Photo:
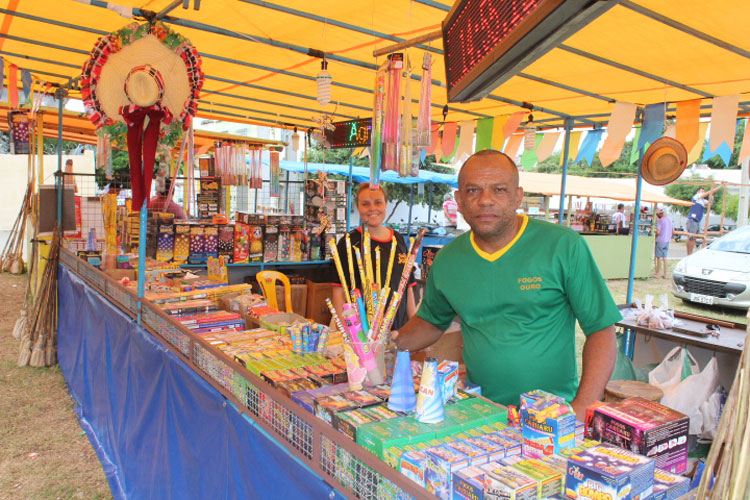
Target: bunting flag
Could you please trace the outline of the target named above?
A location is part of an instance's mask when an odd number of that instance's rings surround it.
[[[17,78],[18,67],[15,64],[10,64],[8,71],[8,91],[9,101],[12,109],[17,109],[19,106],[18,83]]]
[[[5,69],[4,70],[5,65],[5,61],[0,56],[0,89],[2,89],[4,85]]]
[[[540,163],[550,157],[559,138],[562,132],[546,132],[541,139],[537,138],[538,146],[536,152],[537,159]]]
[[[468,158],[473,152],[474,142],[475,120],[467,120],[460,123],[459,144],[455,156],[455,161],[463,162],[465,158]]]
[[[21,69],[21,79],[23,87],[23,91],[25,96],[25,102],[30,102],[31,98],[32,86],[32,79],[30,71],[27,69]]]
[[[683,144],[688,151],[692,151],[695,144],[699,142],[700,109],[701,99],[695,99],[693,100],[678,102],[676,106],[676,139]]]
[[[620,102],[616,102],[608,122],[607,131],[607,136],[598,157],[605,168],[620,158],[625,141],[632,128],[637,107],[634,103]]]
[[[700,158],[700,154],[703,148],[705,142],[705,138],[708,127],[708,122],[699,123],[697,140],[693,147],[689,152],[687,160],[687,164],[690,165],[696,162]]]
[[[746,119],[745,122],[745,127],[744,134],[741,146],[738,160],[738,164],[742,164],[750,155],[750,120]]]
[[[439,158],[440,144],[440,123],[431,123],[431,143],[429,147],[425,148],[427,155],[435,154]]]
[[[707,162],[711,158],[718,155],[722,161],[725,165],[729,166],[732,153],[732,151],[726,143],[722,142],[718,148],[714,151],[710,151],[710,146],[705,149],[702,161]]]
[[[504,132],[505,125],[508,121],[509,117],[507,116],[498,116],[494,118],[492,135],[491,144],[492,149],[499,151],[502,151],[505,141],[506,136]]]
[[[453,163],[456,154],[459,141],[459,137],[458,134],[454,134],[454,139],[452,147],[452,151],[450,155],[446,155],[445,152],[442,152],[442,157],[441,159],[443,163]]]
[[[508,156],[515,161],[519,148],[524,138],[523,134],[515,134],[510,136],[506,145],[503,151]]]
[[[630,164],[635,164],[639,160],[640,156],[640,152],[637,146],[638,145],[641,132],[641,126],[635,126],[635,136],[632,143],[631,149],[630,160],[629,159]]]
[[[739,102],[739,95],[731,95],[729,96],[717,97],[713,99],[712,108],[710,134],[709,148],[712,154],[717,154],[718,149],[724,142],[731,151],[734,141],[736,126],[737,113]],[[728,163],[728,160],[724,163]]]
[[[582,160],[586,160],[586,161],[590,168],[592,165],[593,159],[604,131],[603,129],[589,130],[584,139],[574,163],[577,163]]]
[[[568,155],[569,160],[576,158],[578,152],[580,140],[582,133],[581,131],[571,131],[570,134],[570,141]],[[564,161],[565,155],[564,150],[562,156],[561,154],[560,165],[562,166]]]
[[[477,121],[476,130],[476,151],[480,151],[492,148],[493,128],[494,118],[484,118]]]
[[[529,170],[540,161],[538,158],[538,152],[540,143],[543,139],[544,135],[543,133],[537,133],[535,139],[535,144],[538,146],[533,149],[525,149],[521,157],[520,162],[524,170]]]
[[[526,111],[520,111],[516,112],[509,116],[503,128],[503,134],[507,137],[511,136],[518,128],[522,121],[524,117],[528,112]]]
[[[665,118],[665,107],[663,103],[658,103],[645,106],[643,123],[641,133],[638,142],[638,151],[645,151],[651,143],[662,136]]]
[[[458,124],[455,122],[448,122],[444,124],[443,131],[441,149],[442,149],[443,157],[452,157],[455,150],[455,146],[458,127]]]

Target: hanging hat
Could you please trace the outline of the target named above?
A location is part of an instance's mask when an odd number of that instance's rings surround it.
[[[178,129],[186,130],[196,112],[199,95],[203,82],[200,55],[188,40],[161,23],[133,23],[120,30],[100,38],[92,50],[89,60],[84,64],[81,82],[83,101],[90,118],[97,128],[108,127],[115,143],[124,144],[125,122],[120,113],[121,107],[133,105],[144,107],[160,104],[174,117],[174,122],[164,124],[160,142],[168,138],[169,146],[173,146],[179,138]]]
[[[679,178],[687,165],[687,152],[683,144],[675,139],[667,137],[661,137],[651,144],[644,154],[641,164],[641,173],[644,180],[650,184],[659,186],[668,184]]]

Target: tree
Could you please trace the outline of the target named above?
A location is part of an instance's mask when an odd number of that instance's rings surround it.
[[[709,191],[712,187],[712,183],[710,179],[705,179],[693,174],[689,179],[682,182],[676,182],[667,186],[664,193],[673,198],[687,201],[691,201],[697,190],[701,187]],[[724,190],[720,189],[713,194],[713,200],[711,204],[712,210],[716,213],[716,208],[722,206]],[[683,215],[687,215],[691,206],[675,205],[670,204],[672,209]]]
[[[736,221],[738,220],[739,206],[739,195],[733,194],[728,194],[727,196],[726,209],[725,213],[726,217],[730,218]]]

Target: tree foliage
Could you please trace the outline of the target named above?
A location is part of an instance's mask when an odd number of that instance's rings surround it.
[[[673,198],[690,201],[696,193],[700,186],[709,191],[712,187],[711,179],[705,179],[693,174],[689,179],[668,185],[665,190],[665,194]],[[720,213],[724,194],[724,190],[720,189],[713,194],[713,200],[711,204],[711,210],[715,213]],[[670,204],[673,210],[678,212],[683,215],[687,215],[691,206],[675,205]]]
[[[728,194],[727,197],[725,216],[732,219],[736,221],[738,220],[739,208],[739,195],[735,194]]]

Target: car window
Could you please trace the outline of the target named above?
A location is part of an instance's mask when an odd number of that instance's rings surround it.
[[[745,227],[731,232],[715,241],[709,245],[710,249],[715,250],[732,252],[750,254],[750,227]]]

